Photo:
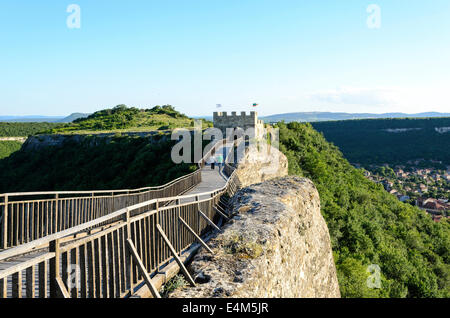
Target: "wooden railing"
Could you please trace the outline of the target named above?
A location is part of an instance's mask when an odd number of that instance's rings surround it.
[[[5,249],[29,242],[76,226],[109,214],[116,210],[158,198],[171,197],[182,194],[191,189],[201,182],[201,168],[205,165],[206,159],[227,141],[224,139],[216,143],[203,157],[198,163],[199,169],[192,173],[174,180],[162,186],[148,187],[137,189],[108,190],[100,191],[70,191],[48,192],[7,193],[0,195],[0,249]]]
[[[201,181],[201,170],[196,170],[195,172],[177,179],[163,186],[157,187],[151,187],[133,190],[94,191],[90,192],[58,192],[12,193],[2,195],[3,201],[0,205],[1,216],[0,241],[0,246],[4,249],[26,243],[98,218],[125,207],[157,198],[175,196],[183,193],[195,186]]]
[[[41,228],[41,224],[46,224],[45,229],[57,229],[57,232],[41,232],[30,241],[0,252],[0,298],[69,297],[78,298],[95,297],[127,297],[133,294],[137,286],[147,285],[155,298],[160,295],[152,283],[150,278],[171,261],[176,260],[192,285],[196,285],[178,256],[196,241],[208,246],[201,239],[213,229],[218,229],[216,224],[220,218],[227,218],[223,200],[232,196],[238,190],[238,179],[233,167],[229,165],[230,173],[226,185],[213,191],[190,195],[170,195],[134,204],[124,201],[126,206],[106,213],[86,218],[86,214],[77,214],[73,204],[69,206],[74,213],[67,213],[66,219],[61,215],[61,203],[53,216],[62,217],[64,221],[51,220],[52,213],[44,217],[39,213],[30,218],[14,217],[19,225],[24,219],[29,229]],[[227,142],[223,140],[210,149],[198,164],[203,168],[206,158]],[[195,173],[173,181],[169,186],[196,175]],[[31,226],[30,222],[39,221],[39,227]],[[17,233],[30,233],[20,227]],[[6,201],[4,205],[9,207],[12,203]],[[65,199],[86,199],[90,197],[85,197]],[[58,194],[74,194],[72,191]],[[8,207],[8,211],[17,211]],[[120,191],[137,191],[141,189]],[[151,191],[147,187],[144,192]]]
[[[227,218],[220,202],[223,196],[231,197],[237,189],[235,172],[233,172],[224,187],[211,192],[149,200],[117,211],[97,219],[16,247],[0,252],[0,262],[15,257],[15,261],[10,267],[0,270],[0,297],[11,297],[15,298],[28,297],[71,297],[75,298],[96,297],[126,297],[132,295],[136,287],[144,282],[148,285],[155,297],[160,295],[153,286],[150,278],[162,266],[175,258],[190,282],[196,285],[179,259],[180,254],[212,229],[219,218]],[[106,223],[110,225],[95,233],[88,230]],[[83,231],[87,231],[86,236],[82,235]],[[73,238],[76,233],[81,236]],[[31,252],[30,256],[24,255]]]

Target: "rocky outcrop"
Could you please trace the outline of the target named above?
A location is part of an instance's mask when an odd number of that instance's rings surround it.
[[[26,141],[27,138],[25,137],[0,137],[0,141],[15,141],[22,142],[22,143]]]
[[[195,287],[175,291],[170,297],[300,297],[340,297],[340,295],[328,229],[320,211],[320,200],[317,190],[310,180],[297,177],[285,177],[250,186],[237,192],[231,201],[231,212],[236,214],[229,223],[224,226],[222,233],[218,234],[208,242],[214,253],[210,255],[204,248],[196,255],[189,269],[197,283]]]
[[[251,144],[250,147],[246,149],[245,154],[238,162],[236,169],[239,180],[242,187],[248,186],[252,184],[258,183],[275,178],[280,177],[287,176],[288,172],[288,161],[285,155],[276,148],[263,142],[259,144]]]

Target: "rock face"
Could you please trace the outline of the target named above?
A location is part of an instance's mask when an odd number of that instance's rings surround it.
[[[285,155],[277,149],[265,143],[259,144],[261,145],[252,144],[247,150],[242,158],[238,160],[237,169],[237,175],[243,188],[252,184],[258,183],[275,178],[289,175],[288,174],[288,161]]]
[[[218,234],[208,242],[214,253],[213,256],[203,249],[195,256],[190,266],[190,270],[197,283],[196,287],[177,290],[169,297],[254,297],[258,298],[273,297],[340,297],[339,289],[328,230],[320,211],[320,200],[317,190],[310,180],[297,177],[284,177],[251,186],[240,190],[232,199],[230,210],[237,215],[223,228],[223,233]]]

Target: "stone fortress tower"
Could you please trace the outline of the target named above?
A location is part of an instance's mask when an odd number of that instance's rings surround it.
[[[246,114],[246,112],[242,112],[238,116],[236,112],[232,112],[231,115],[227,115],[227,112],[213,112],[213,119],[214,127],[220,129],[225,137],[227,128],[240,128],[246,131],[250,128],[254,129],[255,137],[262,137],[264,130],[264,123],[262,120],[258,120],[257,112],[251,111],[249,115]]]

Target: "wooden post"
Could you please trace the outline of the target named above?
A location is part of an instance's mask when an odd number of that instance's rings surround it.
[[[89,214],[89,220],[93,219],[95,218],[94,213],[94,201],[95,195],[94,197],[94,192],[92,192],[91,195],[91,199],[90,210],[91,210]],[[87,219],[86,222],[88,221]]]
[[[9,196],[5,195],[4,200],[4,209],[2,218],[3,228],[3,244],[2,248],[5,249],[9,246],[7,244],[8,238],[8,234],[7,236],[8,230],[7,226],[8,222],[8,197]]]
[[[124,288],[127,289],[129,287],[129,291],[131,295],[133,291],[132,272],[132,264],[130,250],[125,248],[125,262],[126,260],[125,267],[125,284]],[[130,215],[130,211],[127,207],[125,216],[126,224],[126,237],[123,238],[126,240],[131,239],[131,232]],[[130,285],[128,286],[127,286],[127,280],[129,284]]]
[[[59,206],[59,195],[57,192],[55,195],[55,217],[54,219],[55,229],[54,233],[57,233],[58,231],[58,222]]]
[[[211,253],[213,254],[213,252],[205,242],[196,234],[194,230],[192,230],[189,226],[184,220],[183,218],[179,217],[178,217],[180,222],[187,228],[189,232],[191,232],[193,235],[201,245]]]
[[[182,233],[180,224],[178,224],[177,239],[177,246],[179,251],[181,252],[182,248],[182,239],[181,241]],[[181,217],[181,209],[179,206],[181,202],[180,203],[180,199],[177,199],[176,201],[177,209],[176,207],[177,212],[177,216],[180,217]]]
[[[158,230],[160,235],[169,248],[175,259],[183,273],[186,277],[191,285],[195,288],[196,285],[193,279],[189,273],[181,260],[172,245],[159,224],[158,223],[157,228]]]
[[[201,219],[199,216],[197,219],[197,233],[201,234],[201,225],[200,223]],[[200,200],[200,198],[198,194],[196,197],[195,196],[197,202],[201,201]],[[200,210],[200,203],[197,203],[197,210]]]
[[[218,214],[219,214],[227,220],[229,220],[229,216],[228,216],[222,212],[215,206],[213,206],[213,207]]]
[[[220,232],[222,232],[222,230],[211,220],[200,210],[198,210],[198,212],[200,215],[201,216],[213,227]]]
[[[52,298],[56,298],[60,297],[60,293],[59,292],[60,288],[57,279],[60,275],[59,271],[60,267],[60,246],[58,238],[57,240],[54,240],[49,243],[49,251],[55,253],[54,257],[50,259],[50,270],[49,268],[50,276],[50,297]]]
[[[55,280],[58,288],[59,296],[60,294],[59,298],[70,298],[70,295],[65,286],[63,281],[62,281],[61,277],[57,276]]]
[[[127,224],[126,226],[127,230],[127,239],[131,238],[131,232],[130,215],[130,211],[128,207],[126,210],[125,216],[125,220]]]
[[[112,192],[112,211],[109,212],[111,212],[115,211],[115,201],[114,192]]]
[[[138,266],[138,268],[146,283],[154,298],[161,298],[160,294],[156,288],[153,284],[149,275],[133,243],[131,239],[127,239],[127,244],[130,251],[135,261]]]
[[[1,280],[0,278],[0,298],[7,298],[7,280],[6,278],[2,278]]]
[[[161,249],[159,235],[155,235],[155,252],[156,264],[158,264],[157,271],[159,271],[159,266]],[[157,198],[156,201],[156,226],[159,226],[160,224],[159,211],[159,202]]]

